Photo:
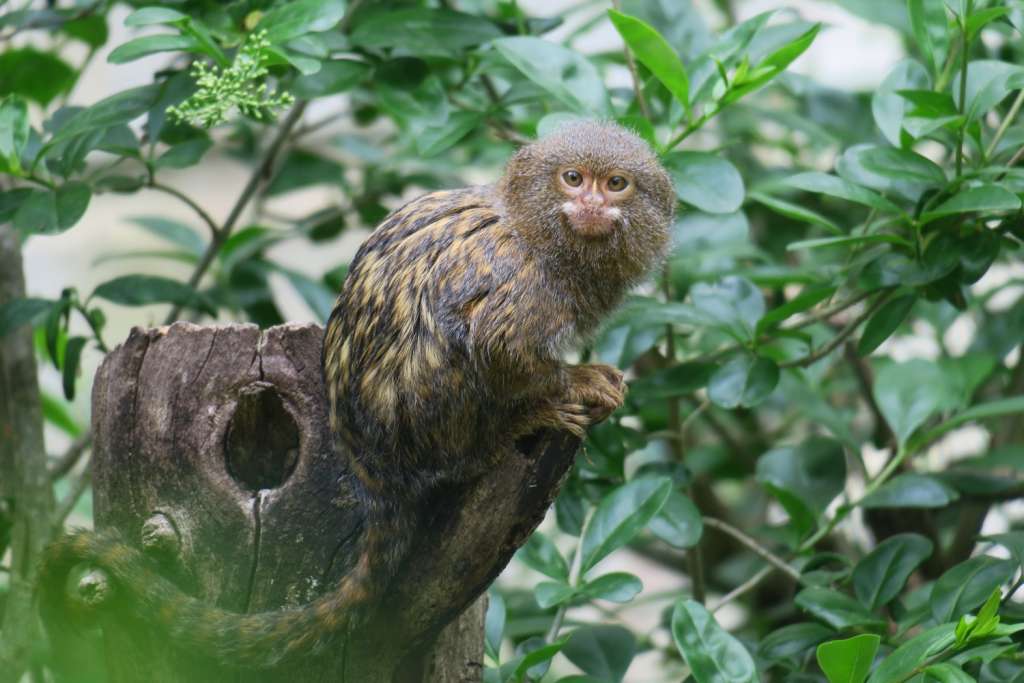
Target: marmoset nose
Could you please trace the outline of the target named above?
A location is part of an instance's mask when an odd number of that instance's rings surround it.
[[[595,191],[586,191],[580,197],[581,202],[585,207],[592,208],[597,208],[603,206],[605,202],[603,195],[599,192]]]

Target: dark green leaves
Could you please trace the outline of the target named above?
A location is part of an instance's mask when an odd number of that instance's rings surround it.
[[[836,629],[844,629],[856,627],[875,627],[884,624],[884,620],[866,609],[858,602],[844,593],[822,587],[810,587],[804,589],[796,596],[795,601],[797,605],[809,613]]]
[[[836,441],[816,436],[798,445],[776,448],[764,454],[757,462],[757,478],[779,501],[789,514],[792,522],[802,534],[812,529],[831,501],[842,491],[846,476],[845,458],[842,446]]]
[[[816,652],[817,660],[830,683],[862,683],[867,677],[880,641],[880,636],[872,634],[862,634],[845,640],[835,640],[819,645]]]
[[[778,365],[774,361],[753,355],[745,354],[736,357],[722,366],[711,376],[708,386],[708,398],[718,406],[729,409],[740,407],[750,407],[755,406],[767,398],[778,384],[780,373]]]
[[[677,647],[686,661],[697,683],[751,683],[760,680],[751,656],[741,643],[720,627],[712,615],[698,602],[691,600],[681,600],[676,605],[672,614],[671,631]]]
[[[358,23],[350,36],[354,44],[367,48],[398,48],[420,57],[454,57],[464,50],[502,36],[501,31],[493,23],[482,17],[444,9],[422,8],[410,8],[376,12]]]
[[[606,115],[609,110],[607,95],[602,79],[593,64],[577,52],[542,39],[531,37],[510,37],[497,39],[491,42],[502,56],[525,76],[572,110],[585,114]]]
[[[677,195],[680,199],[707,213],[731,213],[739,209],[743,202],[745,192],[743,180],[736,168],[727,160],[717,155],[705,152],[677,152],[665,157],[664,162],[673,178]]]
[[[58,95],[70,88],[76,79],[76,73],[69,65],[56,55],[29,47],[9,49],[0,54],[0,97],[11,94],[20,95],[41,105],[46,106]]]
[[[628,630],[619,626],[586,626],[573,631],[562,651],[567,658],[586,673],[600,680],[615,683],[622,681],[637,648],[633,634]]]
[[[917,534],[898,534],[887,539],[880,543],[856,565],[852,574],[853,588],[858,599],[868,610],[875,610],[886,604],[898,595],[914,569],[930,556],[933,550],[933,544],[926,538]]]
[[[186,284],[163,277],[142,275],[127,275],[113,279],[98,286],[93,292],[93,296],[105,299],[113,303],[129,306],[137,306],[158,303],[169,303],[193,308],[215,316],[216,311],[206,299]]]
[[[13,220],[14,227],[25,233],[56,234],[68,229],[77,223],[88,207],[91,197],[91,192],[88,186],[82,183],[69,182],[54,190],[33,190],[15,214]]]
[[[917,300],[917,296],[909,295],[893,299],[885,304],[870,318],[858,343],[857,351],[861,356],[868,355],[893,334],[902,322],[906,319]]]
[[[0,305],[0,338],[16,330],[23,325],[40,321],[45,313],[51,309],[54,302],[46,299],[34,298],[17,298]]]
[[[956,491],[936,478],[920,474],[906,473],[898,476],[887,482],[874,492],[863,499],[861,505],[867,508],[943,508],[958,497]]]
[[[936,364],[921,360],[915,360],[900,364],[892,363],[884,365],[877,373],[874,395],[883,414],[901,443],[905,442],[916,429],[935,412],[957,406],[961,398],[952,391],[943,370]]]
[[[1017,568],[1017,563],[1012,560],[1003,560],[985,555],[979,555],[960,563],[943,574],[936,582],[931,594],[930,604],[933,617],[940,623],[955,620],[982,604],[997,587],[1011,579]]]
[[[302,75],[293,82],[290,89],[295,96],[306,99],[310,99],[343,92],[348,90],[363,80],[369,75],[371,68],[368,64],[350,59],[341,59],[322,62],[319,70],[312,74]]]
[[[9,96],[0,100],[0,172],[5,172],[17,174],[21,171],[21,155],[28,141],[29,133],[28,110],[26,102],[19,97]]]
[[[265,29],[269,40],[274,43],[281,44],[305,34],[328,31],[341,20],[345,12],[346,2],[342,0],[300,0],[277,6],[264,14],[255,28],[257,31]]]
[[[584,533],[582,541],[582,573],[584,573],[613,551],[629,542],[660,510],[668,498],[672,488],[671,480],[665,478],[642,477],[627,483],[605,497],[597,508]]]
[[[685,67],[676,52],[656,30],[642,20],[614,10],[608,10],[609,16],[613,24],[637,60],[651,71],[654,75],[669,91],[684,108],[689,109],[689,82]]]

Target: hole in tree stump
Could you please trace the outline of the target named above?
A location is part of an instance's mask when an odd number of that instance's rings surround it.
[[[276,488],[285,482],[294,469],[298,458],[299,438],[298,427],[291,416],[285,409],[279,394],[270,386],[255,385],[243,389],[227,432],[225,446],[228,471],[235,480],[251,491]]]

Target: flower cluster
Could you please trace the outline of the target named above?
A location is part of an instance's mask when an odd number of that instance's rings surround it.
[[[257,119],[262,119],[272,110],[289,106],[295,99],[290,93],[269,91],[267,84],[263,80],[269,71],[263,64],[263,53],[271,45],[264,30],[248,37],[237,53],[233,62],[228,68],[223,69],[198,61],[193,64],[191,72],[199,89],[179,105],[167,108],[168,115],[180,122],[189,122],[202,127],[208,128],[226,121],[230,112],[236,108],[242,113]]]

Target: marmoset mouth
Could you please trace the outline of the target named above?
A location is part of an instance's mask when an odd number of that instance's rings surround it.
[[[610,236],[622,223],[621,212],[618,208],[603,206],[599,207],[583,206],[576,202],[569,201],[563,204],[562,209],[572,229],[581,236],[588,239],[595,239]]]

